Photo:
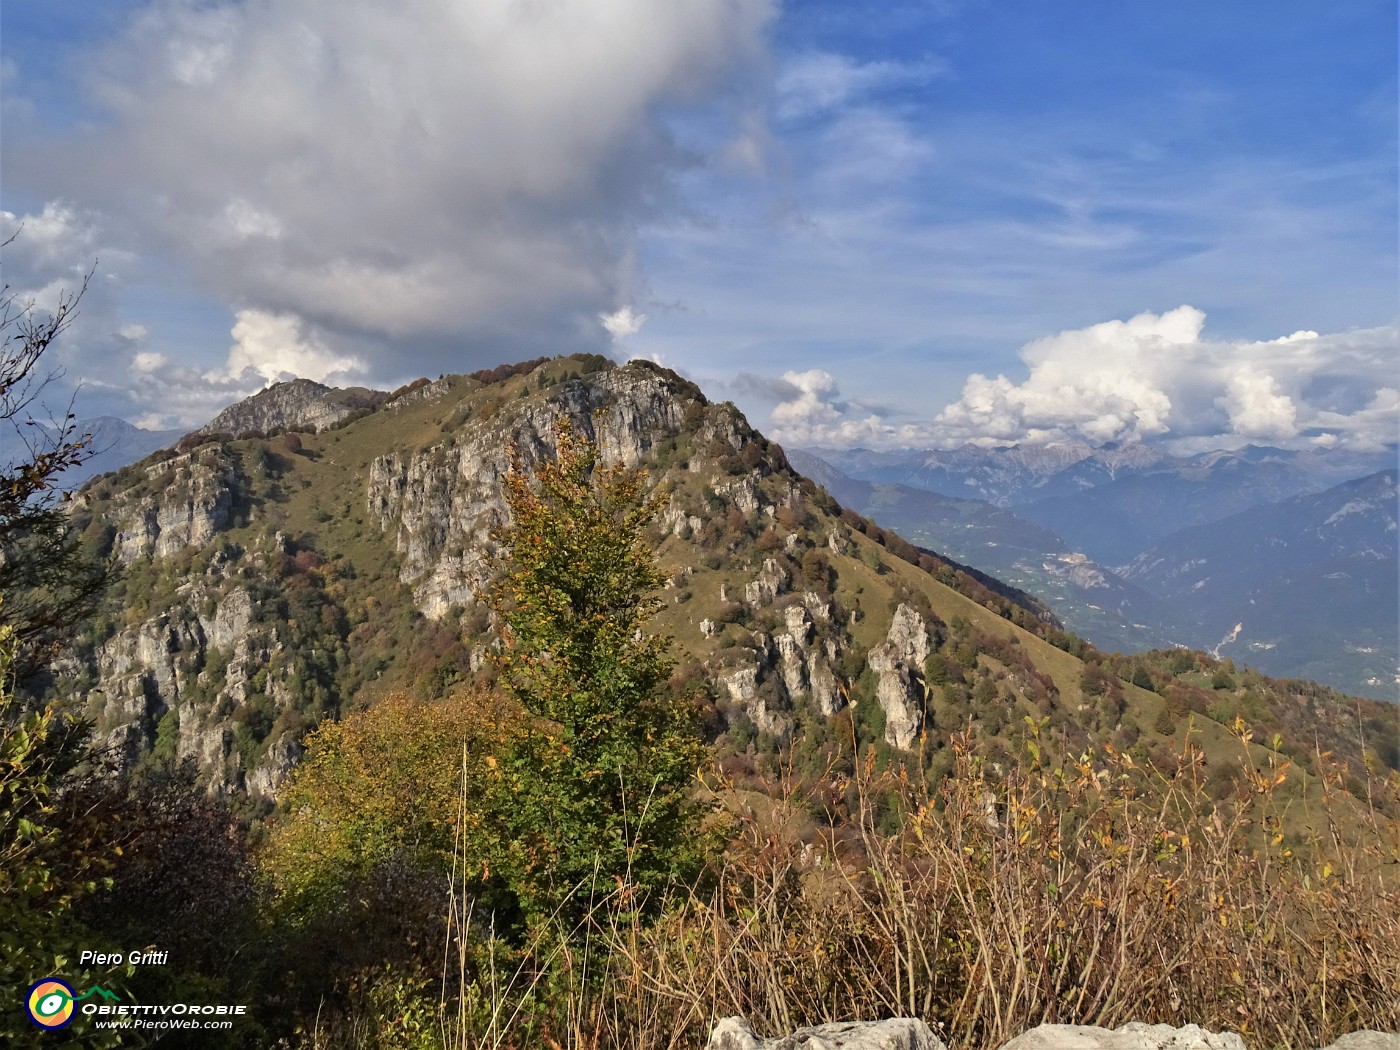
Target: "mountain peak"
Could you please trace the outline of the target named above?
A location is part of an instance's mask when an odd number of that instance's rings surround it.
[[[313,380],[298,378],[276,383],[221,411],[198,432],[206,435],[227,434],[236,435],[252,431],[296,428],[322,431],[332,426],[359,408],[372,408],[390,396],[384,392],[359,388],[332,388]]]

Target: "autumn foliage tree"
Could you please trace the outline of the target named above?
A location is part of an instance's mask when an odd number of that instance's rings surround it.
[[[479,779],[478,758],[487,747],[481,742],[492,717],[483,698],[468,693],[428,704],[405,694],[391,694],[366,710],[323,725],[306,739],[306,753],[284,793],[284,813],[275,823],[261,863],[294,915],[341,908],[345,899],[380,867],[394,865],[446,877],[455,843],[465,761],[467,782]]]
[[[493,606],[501,621],[500,683],[530,716],[493,766],[504,826],[498,860],[527,914],[577,916],[592,887],[639,892],[639,901],[694,869],[697,817],[690,787],[703,755],[692,703],[669,692],[668,639],[646,632],[662,581],[644,532],[658,505],[645,495],[646,473],[620,464],[601,464],[598,447],[562,421],[556,428],[557,458],[528,466],[517,451],[505,485],[511,520],[498,537],[510,553],[509,571],[493,593]]]
[[[325,723],[307,738],[305,755],[283,794],[283,808],[258,856],[259,868],[272,895],[267,916],[278,934],[269,941],[267,972],[284,974],[277,995],[313,1014],[329,991],[335,1003],[388,966],[405,975],[423,974],[443,959],[447,933],[444,922],[455,857],[468,861],[458,880],[475,894],[485,913],[502,906],[499,880],[490,877],[484,844],[490,823],[480,790],[482,763],[510,723],[482,693],[463,693],[430,703],[397,692],[339,721]]]

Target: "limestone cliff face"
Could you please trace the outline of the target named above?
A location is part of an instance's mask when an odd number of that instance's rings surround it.
[[[273,385],[247,399],[220,412],[201,431],[206,434],[238,434],[252,430],[268,431],[277,428],[307,428],[318,431],[326,429],[347,416],[357,407],[366,407],[384,396],[378,392],[359,389],[335,389],[307,379],[297,379]]]
[[[877,699],[886,716],[885,738],[892,745],[903,750],[910,749],[923,724],[923,667],[930,651],[930,637],[924,617],[905,604],[900,604],[892,620],[886,641],[869,652],[868,665],[878,676]]]
[[[123,762],[132,763],[161,738],[166,738],[175,760],[193,759],[215,790],[273,794],[301,753],[298,741],[289,738],[268,749],[251,770],[247,770],[230,715],[257,697],[264,697],[275,711],[287,710],[295,700],[287,686],[288,675],[269,676],[265,670],[285,649],[272,624],[260,623],[252,595],[218,578],[192,581],[165,609],[118,631],[88,655],[88,669],[98,683],[85,697],[104,742]],[[83,670],[80,660],[69,660],[62,670],[76,674]]]
[[[230,525],[243,482],[236,467],[215,448],[206,447],[145,467],[146,484],[123,499],[109,516],[117,530],[114,542],[114,556],[124,565],[141,558],[162,559],[190,548],[202,548]]]
[[[448,440],[412,454],[390,453],[376,458],[370,467],[366,509],[392,537],[402,558],[401,581],[412,586],[418,608],[430,619],[440,619],[450,608],[471,602],[489,579],[499,553],[491,532],[504,520],[503,480],[510,467],[510,442],[512,438],[528,460],[553,454],[555,420],[567,417],[578,431],[598,440],[605,461],[637,466],[657,443],[678,433],[684,413],[666,379],[656,372],[620,369],[563,385],[547,399],[526,401],[488,419],[469,421]]]

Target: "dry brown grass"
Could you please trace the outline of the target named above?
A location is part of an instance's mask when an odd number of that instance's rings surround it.
[[[1400,1029],[1400,895],[1400,825],[1366,808],[1359,831],[1351,799],[1329,792],[1306,841],[1284,836],[1275,791],[1293,772],[1278,760],[1247,768],[1232,797],[1206,790],[1202,756],[1188,744],[1173,769],[1144,768],[1112,750],[1051,769],[1032,755],[1022,768],[997,769],[960,746],[956,770],[935,797],[921,797],[909,783],[866,767],[857,774],[860,800],[882,791],[902,791],[908,814],[898,835],[880,835],[863,804],[845,823],[805,842],[775,832],[771,820],[737,814],[732,845],[708,889],[676,896],[657,923],[637,923],[626,885],[598,897],[580,929],[542,928],[524,949],[508,949],[463,908],[455,917],[462,953],[448,960],[432,1033],[354,1042],[359,1046],[549,1047],[647,1049],[701,1047],[717,1017],[742,1013],[762,1032],[833,1020],[909,1015],[925,1018],[955,1050],[996,1047],[1024,1030],[1046,1021],[1116,1026],[1132,1019],[1237,1031],[1251,1047],[1315,1047],[1358,1028]],[[1394,775],[1373,781],[1372,790],[1400,794]],[[1347,810],[1347,836],[1328,817]]]

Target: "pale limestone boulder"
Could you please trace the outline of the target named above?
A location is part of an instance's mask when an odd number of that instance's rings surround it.
[[[1237,1033],[1213,1033],[1192,1024],[1179,1028],[1164,1024],[1150,1024],[1131,1022],[1115,1030],[1088,1026],[1056,1024],[1041,1025],[1018,1036],[1003,1046],[1000,1050],[1246,1050],[1245,1045]]]
[[[1400,1050],[1400,1033],[1389,1033],[1372,1030],[1361,1030],[1343,1036],[1322,1050]]]
[[[877,674],[876,697],[886,715],[885,739],[899,750],[910,750],[922,726],[924,693],[921,676],[924,663],[931,650],[931,640],[923,616],[902,602],[893,617],[886,641],[870,650],[867,659],[868,667]]]
[[[841,1022],[801,1028],[784,1037],[764,1038],[757,1036],[745,1020],[737,1016],[720,1020],[713,1031],[706,1050],[833,1050],[948,1050],[922,1020],[904,1018],[867,1022]]]

